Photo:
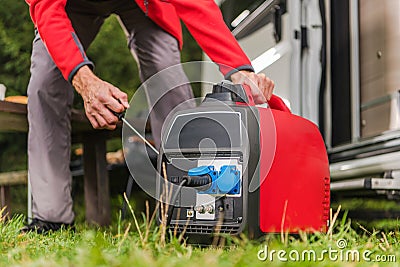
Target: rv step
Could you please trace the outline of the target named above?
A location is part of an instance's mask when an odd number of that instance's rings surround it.
[[[355,179],[343,180],[331,182],[331,191],[334,192],[338,191],[357,190],[367,189],[374,190],[400,190],[400,179],[386,178],[359,178]]]

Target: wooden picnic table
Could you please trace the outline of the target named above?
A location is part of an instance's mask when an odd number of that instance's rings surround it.
[[[72,143],[83,143],[84,180],[85,205],[86,213],[86,220],[90,223],[94,223],[100,225],[108,225],[111,219],[110,212],[109,181],[108,176],[106,156],[106,143],[107,139],[117,136],[121,136],[121,126],[116,131],[98,130],[94,130],[83,111],[74,109],[73,108],[71,121],[72,127]],[[27,109],[27,105],[4,101],[0,101],[0,132],[28,132]],[[7,199],[9,194],[7,186],[1,186],[2,195],[4,199],[1,200],[7,204]]]

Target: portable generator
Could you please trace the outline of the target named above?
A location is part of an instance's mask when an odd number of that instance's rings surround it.
[[[280,98],[273,96],[267,106],[255,106],[248,86],[236,85],[226,81],[213,86],[213,92],[207,95],[201,105],[193,109],[175,112],[164,124],[162,135],[162,142],[158,159],[158,172],[161,176],[157,183],[158,200],[169,203],[167,210],[164,209],[167,225],[190,237],[206,238],[216,233],[237,235],[245,231],[252,238],[256,238],[265,233],[271,233],[307,231],[326,231],[329,221],[330,197],[330,181],[328,160],[324,142],[316,125],[306,119],[292,114]],[[157,222],[161,223],[163,215],[161,209]]]

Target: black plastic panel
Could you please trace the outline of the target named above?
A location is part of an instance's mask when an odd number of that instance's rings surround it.
[[[349,17],[349,6],[350,2],[347,0],[331,0],[331,37],[332,57],[331,74],[332,88],[331,92],[332,106],[332,147],[342,144],[351,142],[351,105],[350,60],[350,34],[349,30],[350,26]]]
[[[166,149],[171,148],[199,148],[200,143],[201,141],[201,148],[226,148],[239,147],[242,145],[241,134],[241,125],[240,114],[235,112],[223,113],[214,112],[216,113],[197,113],[179,116],[176,120],[168,136],[165,146]],[[207,142],[207,139],[211,139],[213,142]],[[176,145],[178,141],[179,146]]]

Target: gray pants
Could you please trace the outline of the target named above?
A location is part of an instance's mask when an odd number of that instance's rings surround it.
[[[74,219],[71,194],[70,152],[71,140],[71,108],[73,101],[73,87],[65,80],[49,55],[39,35],[34,39],[31,61],[31,76],[28,88],[28,116],[29,124],[28,147],[28,162],[29,174],[32,192],[32,212],[34,217],[45,221],[71,223]],[[118,15],[129,34],[128,46],[138,61],[140,69],[140,77],[143,81],[164,68],[180,63],[180,53],[177,40],[146,17],[133,0],[116,0],[102,1],[80,0],[69,0],[66,7],[66,11],[83,46],[87,49],[96,36],[105,19],[112,13]],[[162,123],[170,111],[180,103],[192,97],[192,92],[189,85],[185,85],[166,95],[156,106],[150,116],[152,129],[156,144],[160,143],[160,134]],[[174,75],[184,76],[183,71]]]

